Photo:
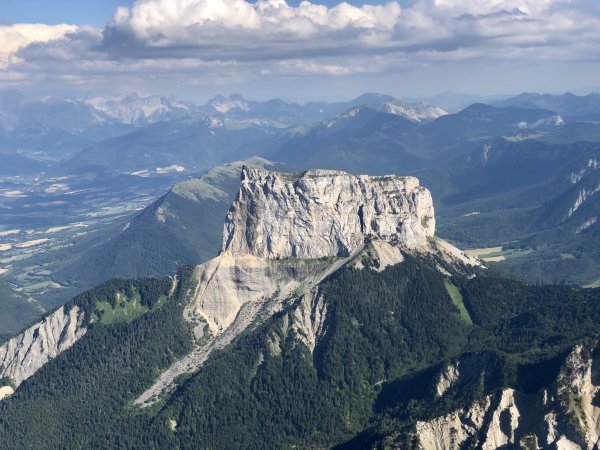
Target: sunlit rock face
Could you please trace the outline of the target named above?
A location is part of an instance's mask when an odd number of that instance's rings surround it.
[[[562,450],[597,449],[600,445],[600,408],[598,401],[600,394],[600,346],[595,343],[592,348],[578,344],[564,360],[556,378],[552,383],[536,392],[524,392],[506,388],[486,396],[467,407],[433,419],[416,423],[414,434],[423,450],[448,450],[460,448],[475,448],[490,450],[499,448],[556,449]],[[455,383],[460,384],[462,378],[473,376],[469,369],[455,364],[443,369],[436,391],[442,395]]]
[[[214,259],[196,268],[197,288],[183,316],[193,324],[197,340],[205,342],[162,374],[154,385],[136,399],[136,405],[147,406],[173,387],[178,376],[197,370],[212,351],[227,345],[250,325],[292,306],[291,329],[312,350],[323,331],[327,309],[326,300],[319,293],[320,282],[346,264],[361,260],[360,253],[370,246],[370,259],[378,259],[378,269],[403,262],[401,249],[431,251],[427,237],[433,236],[435,224],[431,195],[414,177],[387,176],[383,177],[357,176],[343,172],[324,170],[313,170],[299,174],[285,174],[243,167],[239,194],[230,209],[224,227],[222,253]]]
[[[419,181],[415,177],[354,175],[343,172],[327,170],[311,170],[298,175],[277,173],[244,167],[239,194],[229,211],[224,229],[223,252],[238,255],[248,254],[265,258],[303,258],[310,259],[331,256],[346,256],[362,246],[366,239],[380,239],[408,249],[412,249],[426,245],[428,237],[433,236],[435,229],[434,211],[430,192],[419,185]]]
[[[77,305],[70,308],[61,307],[37,323],[11,339],[0,347],[0,377],[8,377],[18,386],[25,380],[31,376],[47,362],[69,348],[85,334],[87,330],[84,325],[84,313]]]

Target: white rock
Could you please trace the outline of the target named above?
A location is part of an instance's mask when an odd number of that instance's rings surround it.
[[[0,388],[0,400],[4,399],[4,398],[9,396],[13,394],[14,393],[14,389],[10,386],[4,386]]]
[[[600,387],[597,383],[598,369],[597,353],[585,352],[582,346],[576,346],[565,360],[554,383],[546,389],[540,390],[537,395],[524,394],[508,388],[496,394],[489,395],[465,408],[426,422],[417,422],[415,429],[416,436],[423,450],[448,450],[462,447],[470,439],[475,440],[476,448],[491,449],[517,446],[526,439],[538,443],[540,448],[551,448],[568,450],[581,449],[598,449],[600,444],[600,409],[597,405],[596,399],[600,393]],[[445,394],[446,382],[441,390]],[[449,367],[449,378],[453,378]]]
[[[452,387],[459,379],[460,375],[459,366],[459,362],[448,365],[440,374],[438,380],[436,384],[436,397],[442,397],[448,389]]]
[[[226,253],[196,268],[197,284],[190,303],[184,312],[184,318],[193,324],[195,335],[198,341],[192,352],[168,368],[151,387],[136,399],[135,403],[143,407],[153,404],[162,394],[171,390],[175,385],[175,380],[182,374],[197,371],[212,352],[228,345],[241,333],[261,318],[270,317],[297,299],[307,295],[306,301],[310,302],[310,296],[322,280],[354,256],[334,261],[309,260],[305,261],[296,259],[281,260],[261,258],[249,254],[236,256]],[[307,317],[308,311],[299,311],[294,320],[300,339],[313,348],[324,322],[326,309],[317,303],[314,307],[317,317]],[[312,304],[304,307],[313,308]]]
[[[78,306],[73,306],[68,311],[66,307],[60,308],[42,320],[11,339],[0,347],[0,377],[10,377],[18,387],[23,381],[31,376],[47,362],[69,348],[86,333],[86,329],[83,325],[84,313]]]
[[[429,237],[433,236],[435,228],[434,210],[430,193],[413,177],[385,176],[377,177],[352,175],[344,172],[324,170],[312,170],[299,175],[282,174],[256,169],[243,168],[240,192],[228,214],[224,229],[223,252],[238,255],[248,254],[265,258],[318,258],[330,256],[346,256],[362,246],[367,238],[375,238],[394,243],[408,249],[425,246]]]
[[[312,351],[324,330],[328,310],[326,300],[319,293],[318,287],[322,280],[346,264],[360,268],[362,256],[377,260],[376,271],[404,261],[403,252],[435,253],[454,265],[479,263],[443,241],[428,239],[434,235],[435,222],[431,196],[414,177],[387,176],[383,177],[358,176],[336,171],[314,170],[298,175],[275,173],[260,169],[243,167],[239,194],[230,209],[225,223],[222,252],[218,257],[196,268],[197,286],[183,316],[193,324],[197,343],[193,351],[165,371],[154,384],[135,401],[137,405],[148,406],[174,387],[176,379],[182,374],[197,371],[213,351],[227,345],[248,327],[294,304],[287,317],[289,330]]]

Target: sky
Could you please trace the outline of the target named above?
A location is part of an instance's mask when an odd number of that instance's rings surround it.
[[[115,96],[133,92],[174,95],[185,99],[203,101],[217,93],[240,93],[255,100],[276,97],[297,101],[348,99],[365,92],[381,92],[401,97],[426,97],[449,91],[483,95],[514,94],[525,91],[561,93],[600,91],[600,0],[450,0],[354,1],[214,0],[0,0],[0,89],[13,88],[36,95],[83,96]]]

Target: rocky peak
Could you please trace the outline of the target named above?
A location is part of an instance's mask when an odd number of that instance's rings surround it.
[[[380,239],[408,249],[426,246],[427,238],[434,235],[435,221],[431,193],[420,185],[415,177],[354,175],[345,172],[329,170],[311,170],[298,174],[286,174],[245,167],[242,171],[240,191],[229,211],[225,224],[222,252],[237,255],[250,255],[266,258],[286,258],[291,257],[308,259],[335,256],[346,256],[358,249],[369,239]]]

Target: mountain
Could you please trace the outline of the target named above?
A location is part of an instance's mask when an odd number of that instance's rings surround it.
[[[228,98],[222,95],[218,95],[208,101],[205,106],[211,109],[213,113],[219,113],[224,114],[233,112],[240,113],[247,113],[251,108],[254,109],[255,105],[253,105],[239,94],[233,94]],[[277,102],[277,106],[282,106],[286,103],[281,101],[281,103]]]
[[[348,102],[344,110],[355,107],[363,105],[370,105],[396,101],[394,97],[380,93],[370,92],[369,93],[365,93]],[[341,105],[342,103],[337,102]]]
[[[0,90],[0,143],[4,153],[17,152],[39,159],[53,161],[63,158],[95,142],[127,132],[130,127],[117,121],[112,121],[106,115],[80,100],[49,97],[41,99],[30,98],[15,90]]]
[[[248,100],[236,93],[228,97],[219,95],[208,101],[200,110],[207,116],[218,118],[226,124],[247,123],[260,123],[278,128],[310,126],[331,116],[342,112],[348,109],[368,104],[377,104],[396,101],[393,97],[381,94],[367,93],[346,102],[311,102],[304,104],[290,103],[277,98],[265,101],[256,101]]]
[[[501,262],[505,266],[533,281],[563,282],[586,285],[595,283],[596,255],[586,256],[593,247],[580,241],[592,238],[593,228],[584,233],[576,232],[593,214],[573,226],[574,231],[560,235],[557,229],[552,236],[553,248],[541,245],[542,233],[535,241],[528,238],[549,227],[536,224],[531,216],[524,217],[516,207],[508,215],[496,214],[461,217],[483,209],[465,200],[465,208],[449,205],[445,190],[435,186],[438,180],[457,185],[466,180],[480,180],[479,185],[447,188],[485,193],[493,186],[508,188],[502,181],[517,179],[496,165],[501,177],[471,173],[464,173],[451,161],[463,153],[480,159],[483,147],[494,143],[494,133],[505,133],[513,141],[534,140],[527,133],[542,134],[540,141],[549,142],[564,131],[562,139],[578,139],[579,131],[550,122],[555,115],[546,111],[496,108],[476,105],[460,113],[443,116],[425,123],[381,111],[383,105],[399,105],[384,97],[372,95],[356,101],[386,100],[384,103],[356,107],[324,121],[304,134],[257,126],[251,129],[233,128],[231,119],[180,120],[162,122],[139,128],[135,133],[98,144],[69,161],[50,169],[49,178],[60,178],[70,173],[65,193],[45,194],[46,187],[35,181],[34,194],[10,201],[5,220],[10,220],[12,228],[34,227],[43,234],[47,230],[88,220],[87,213],[112,209],[116,202],[132,204],[129,214],[164,193],[170,183],[218,163],[255,154],[255,150],[273,160],[286,160],[290,168],[325,167],[381,174],[396,172],[415,173],[424,168],[443,165],[444,169],[430,182],[427,174],[422,175],[425,184],[433,189],[438,202],[443,236],[469,247],[496,247],[512,240],[512,255],[519,255],[518,249],[530,253],[530,257]],[[210,225],[184,212],[185,233],[179,228],[169,235],[173,240],[172,248],[165,250],[157,238],[147,239],[143,235],[155,236],[155,212],[147,212],[146,220],[130,218],[123,214],[103,232],[95,233],[88,226],[84,234],[57,240],[55,234],[40,237],[49,238],[58,251],[48,250],[28,260],[10,262],[14,270],[3,278],[21,287],[38,286],[30,294],[51,309],[73,295],[113,276],[133,277],[157,275],[170,272],[184,262],[199,263],[218,250],[218,232],[212,233],[210,252],[185,242],[188,236],[209,235],[221,219],[215,214],[204,214],[212,217]],[[513,168],[517,171],[539,163],[522,160]],[[547,270],[531,259],[538,256],[553,265]],[[217,206],[223,215],[232,196]],[[233,175],[227,191],[231,196],[235,190],[235,179]],[[528,198],[531,205],[537,205],[538,198],[536,193]],[[201,149],[209,149],[208,159],[203,162]],[[572,169],[578,171],[587,161],[581,160]],[[535,129],[527,130],[522,123],[537,124]],[[21,186],[7,185],[6,190],[22,190]],[[147,161],[141,166],[137,164],[140,153]],[[128,222],[141,225],[123,231]],[[545,157],[540,153],[540,166],[544,168]],[[560,236],[568,237],[569,242],[559,243]],[[75,213],[76,219],[65,222],[66,218]],[[446,168],[455,180],[446,178]],[[173,147],[182,149],[181,153],[172,152]],[[53,223],[39,223],[49,217]],[[526,181],[528,172],[519,172]],[[56,181],[46,183],[49,190]],[[55,287],[47,290],[43,282]],[[187,205],[174,199],[173,204]],[[202,224],[202,231],[192,223]],[[541,250],[532,253],[534,246]]]
[[[19,155],[10,154],[6,155],[0,154],[0,176],[14,176],[26,174],[33,174],[41,172],[46,166],[46,165],[34,159]]]
[[[329,118],[322,122],[325,127],[330,128],[347,121],[350,122],[352,118],[361,117],[365,111],[369,112],[373,111],[396,116],[417,124],[428,122],[444,115],[449,114],[444,109],[437,106],[422,103],[414,104],[404,103],[394,100],[378,103],[362,104],[345,111],[342,114]]]
[[[402,102],[389,95],[374,93],[366,93],[356,98],[345,102],[312,102],[301,104],[285,102],[279,99],[273,99],[265,101],[249,101],[237,93],[227,97],[220,95],[216,96],[200,108],[203,114],[220,119],[225,124],[246,123],[250,121],[279,128],[312,126],[322,121],[330,119],[334,116],[349,114],[349,111],[365,106],[389,113],[404,117],[415,122],[424,122],[432,120],[448,112],[442,108],[431,104],[421,103],[408,103]]]
[[[202,105],[158,95],[145,96],[135,93],[120,97],[108,98],[101,97],[82,99],[48,97],[40,99],[32,98],[12,90],[2,90],[0,94],[0,144],[6,154],[13,153],[52,164],[71,158],[65,165],[66,170],[80,170],[83,164],[85,170],[101,169],[118,161],[116,153],[126,153],[122,148],[114,149],[110,146],[135,146],[141,154],[150,153],[143,162],[155,167],[171,166],[175,158],[168,158],[168,150],[158,144],[164,141],[163,135],[170,135],[169,149],[182,147],[187,154],[186,160],[189,164],[191,150],[185,141],[194,138],[214,141],[207,148],[217,147],[216,153],[222,153],[234,135],[242,135],[238,143],[264,138],[270,140],[289,131],[294,133],[346,110],[368,104],[415,121],[426,121],[445,113],[442,108],[421,104],[404,104],[387,95],[368,93],[346,102],[313,102],[302,105],[281,100],[253,101],[236,94],[226,97],[219,95]],[[267,143],[258,145],[252,152],[231,158],[211,159],[202,168],[255,154],[267,155],[269,147]],[[107,154],[105,161],[99,161],[93,153]],[[265,151],[259,152],[261,146],[267,147]],[[156,149],[151,145],[153,141],[157,143]],[[128,165],[133,166],[135,161],[131,160]]]
[[[146,176],[149,172],[166,171],[176,171],[195,173],[229,162],[269,153],[269,149],[278,141],[278,135],[271,127],[258,125],[246,128],[232,128],[215,119],[203,118],[198,120],[186,119],[155,123],[123,136],[100,142],[80,152],[68,160],[54,167],[52,173],[59,174],[90,173],[105,176],[109,174],[129,174],[135,176]]]
[[[32,298],[16,290],[8,283],[0,282],[0,330],[2,330],[0,337],[2,341],[18,332],[39,318],[44,312],[43,307]]]
[[[92,245],[88,243],[80,248],[70,249],[70,253],[78,256],[54,270],[52,279],[83,291],[114,277],[127,278],[147,277],[176,272],[179,267],[188,264],[198,264],[208,260],[218,253],[222,239],[220,228],[227,211],[237,192],[242,167],[271,167],[272,163],[259,157],[212,168],[200,177],[176,183],[167,193],[122,224],[115,230],[110,230],[100,242]],[[61,259],[54,255],[50,256],[55,259]]]
[[[202,265],[183,267],[174,278],[110,281],[77,297],[0,348],[0,369],[6,394],[14,393],[0,402],[0,442],[15,448],[195,448],[202,446],[213,448],[331,448],[452,448],[456,444],[492,448],[530,443],[548,447],[591,448],[598,440],[596,364],[600,290],[531,286],[498,274],[436,237],[431,194],[414,177],[368,177],[326,170],[287,174],[244,168],[239,192],[226,217],[221,254]]]
[[[39,367],[45,368],[48,354],[60,361],[58,355],[81,342],[95,342],[92,337],[94,327],[130,320],[154,309],[163,313],[175,307],[173,295],[189,296],[185,314],[194,326],[197,343],[186,344],[187,356],[162,375],[146,394],[140,391],[140,402],[144,402],[179,374],[190,370],[188,363],[198,365],[213,348],[217,349],[230,342],[254,321],[258,324],[264,318],[287,307],[290,301],[303,298],[309,302],[319,282],[345,263],[360,264],[374,264],[381,269],[404,258],[398,248],[445,248],[440,244],[428,242],[434,227],[430,196],[414,178],[391,177],[374,179],[327,171],[308,172],[300,176],[274,174],[253,169],[243,169],[241,190],[229,213],[225,228],[221,255],[192,271],[181,272],[178,278],[170,281],[110,282],[50,314],[44,322],[45,332],[34,333],[35,326],[23,336],[7,343],[0,351],[5,361],[3,375],[11,377],[18,388]],[[330,213],[323,217],[322,230],[329,230],[329,236],[312,227],[322,201],[329,205]],[[289,198],[290,208],[279,220],[272,218],[286,212],[276,198],[284,201],[291,187],[298,191]],[[366,254],[357,260],[356,255],[363,254],[364,238],[367,234],[375,239]],[[195,277],[201,285],[196,298],[189,289]],[[457,251],[447,256],[461,261],[465,258]],[[120,293],[116,303],[111,300],[115,287]],[[252,222],[247,214],[262,211]],[[270,226],[276,226],[280,233],[270,233]],[[269,236],[281,236],[281,241],[271,241]],[[296,209],[297,220],[288,214]],[[189,339],[187,332],[177,339]],[[387,196],[389,191],[397,192],[397,196]],[[153,283],[154,288],[145,287],[146,283]],[[59,335],[67,336],[64,340],[56,339]],[[185,312],[177,307],[178,315]],[[23,386],[30,386],[29,379]],[[15,352],[22,356],[11,356]]]
[[[549,133],[544,133],[534,137],[544,142],[559,144],[568,144],[580,142],[600,142],[600,124],[592,122],[571,122],[564,125]],[[535,136],[529,136],[532,138]]]
[[[403,117],[411,121],[419,123],[431,121],[448,114],[448,111],[440,107],[424,103],[405,103],[398,101],[387,101],[378,105],[377,108],[379,111]]]
[[[421,123],[445,113],[443,109],[431,105],[417,104],[404,104],[394,101],[391,97],[369,94],[345,103],[297,105],[276,99],[265,102],[249,101],[238,95],[233,95],[228,98],[219,95],[195,111],[190,105],[188,117],[178,118],[176,114],[170,120],[153,123],[137,129],[133,132],[100,142],[85,149],[66,161],[54,167],[52,173],[60,174],[85,173],[124,173],[143,174],[147,171],[154,171],[160,168],[181,167],[186,171],[197,172],[216,165],[257,155],[268,157],[295,133],[287,127],[311,123],[363,101],[385,100],[384,103],[372,105],[367,110],[380,110],[412,123]],[[145,100],[133,95],[132,101],[160,102],[151,107],[159,107],[165,99],[161,97],[151,97]],[[138,104],[125,103],[122,108],[138,108]],[[356,115],[353,109],[340,117]],[[334,119],[325,121],[330,127]]]
[[[145,124],[184,117],[193,114],[196,110],[196,106],[191,103],[181,101],[173,97],[169,98],[162,96],[155,95],[149,96],[141,96],[137,93],[133,93],[122,97],[114,98],[106,98],[98,97],[89,99],[85,102],[90,105],[96,110],[111,118],[116,119],[122,123],[127,124]]]
[[[537,109],[501,108],[480,104],[474,104],[455,114],[446,114],[441,108],[428,105],[413,105],[388,102],[382,104],[357,107],[323,121],[306,132],[284,141],[270,159],[293,164],[299,167],[320,167],[378,174],[412,171],[434,167],[481,147],[483,142],[491,141],[500,136],[519,136],[533,132],[556,132],[563,124],[552,111]]]
[[[0,93],[0,128],[7,133],[20,127],[33,125],[42,127],[63,129],[67,131],[72,132],[102,123],[106,118],[91,107],[76,100],[47,97],[40,100],[29,98],[16,91],[3,89]]]
[[[600,118],[600,94],[592,93],[581,97],[571,93],[567,93],[559,95],[531,93],[526,92],[517,96],[495,102],[495,105],[504,107],[509,106],[524,108],[540,108],[550,110],[565,117],[570,121],[598,121]]]
[[[485,96],[474,94],[461,93],[460,92],[447,91],[434,96],[420,97],[411,97],[403,99],[409,102],[424,102],[438,105],[453,112],[461,110],[470,105],[477,103],[491,104],[495,102],[503,100],[512,96],[506,95],[501,95]]]
[[[437,199],[436,207],[441,218],[439,231],[441,235],[463,247],[490,249],[483,253],[514,273],[536,283],[548,282],[584,285],[593,284],[598,278],[600,260],[594,244],[600,200],[596,195],[599,184],[597,163],[600,153],[599,143],[549,144],[534,140],[517,141],[509,139],[498,139],[448,163],[443,167],[417,174]]]
[[[269,158],[303,168],[322,167],[358,172],[362,170],[367,173],[380,174],[395,172],[402,166],[407,170],[428,166],[427,156],[413,150],[412,137],[418,134],[418,124],[397,115],[380,112],[370,107],[351,108],[347,113],[332,117],[313,127],[303,134],[292,137],[282,143],[279,149]]]
[[[443,116],[427,125],[427,133],[433,133],[438,136],[443,135],[452,140],[463,139],[480,139],[484,137],[495,137],[505,135],[511,135],[530,129],[547,130],[563,125],[564,121],[552,111],[538,108],[504,107],[500,108],[483,104],[473,104],[457,113]]]

